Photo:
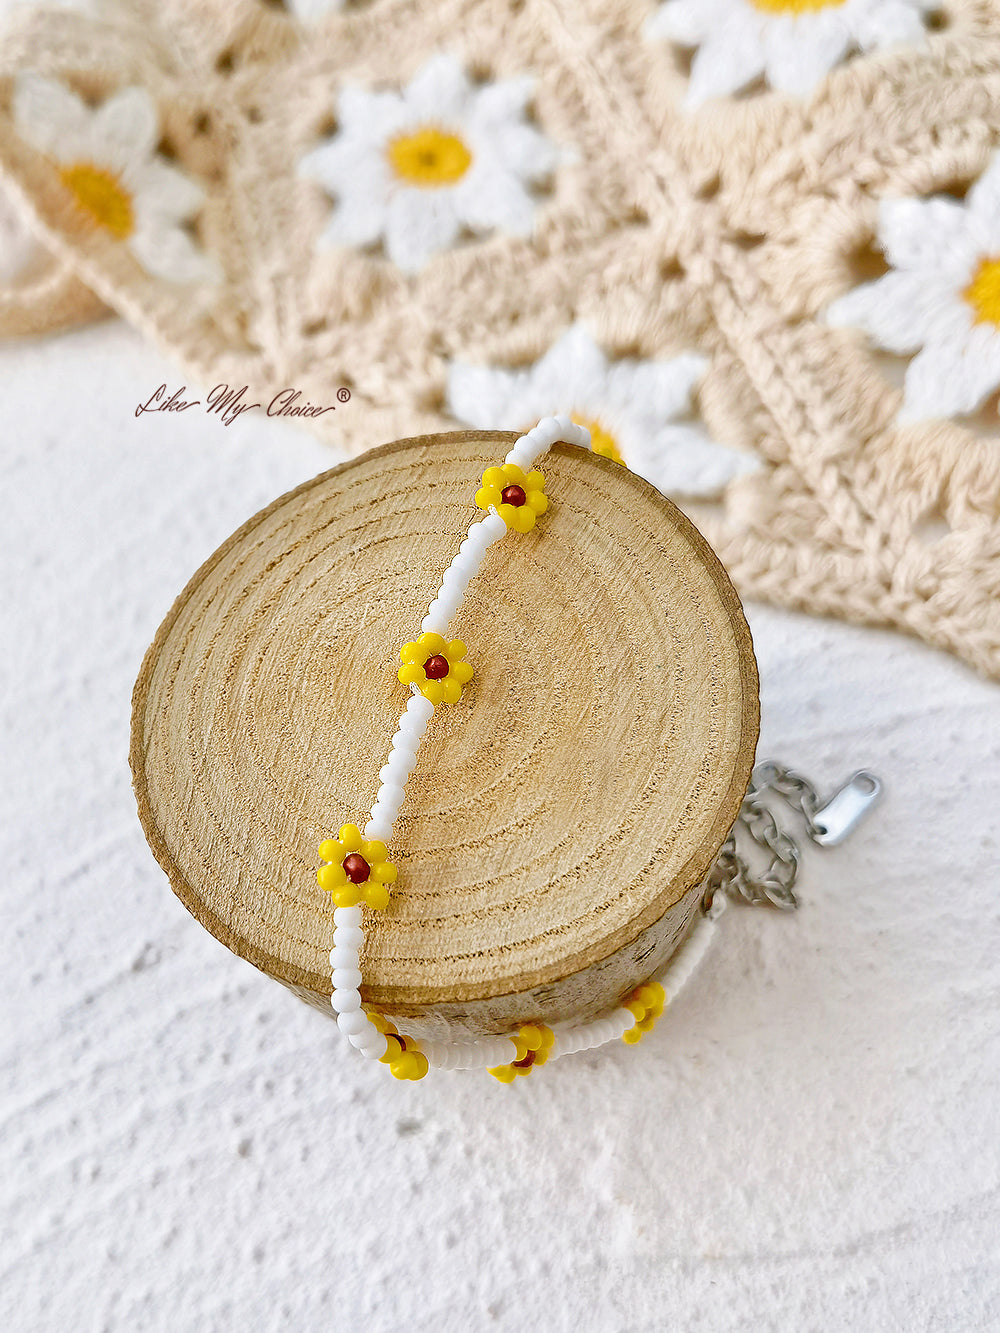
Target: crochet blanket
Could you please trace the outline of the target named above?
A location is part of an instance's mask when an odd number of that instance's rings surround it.
[[[719,552],[743,593],[793,607],[911,631],[1000,677],[1000,444],[996,438],[1000,353],[1000,4],[985,0],[787,0],[329,0],[123,0],[78,11],[27,9],[9,27],[0,54],[0,165],[6,190],[0,331],[19,334],[63,327],[111,307],[171,351],[182,369],[149,410],[182,388],[223,427],[245,409],[295,419],[353,453],[394,437],[467,425],[519,429],[558,407],[590,425],[596,448],[638,470],[683,504]],[[21,216],[38,240],[36,251],[16,239]]]

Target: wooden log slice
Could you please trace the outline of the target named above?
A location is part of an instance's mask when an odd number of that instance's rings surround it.
[[[704,539],[672,503],[625,467],[573,446],[558,445],[541,461],[552,506],[529,535],[511,533],[489,551],[451,631],[466,641],[477,674],[457,705],[436,709],[411,776],[389,851],[400,872],[388,910],[366,914],[362,999],[421,1036],[500,1033],[533,1018],[552,1022],[599,1012],[644,978],[680,943],[698,903],[700,883],[737,814],[752,768],[758,729],[758,683],[750,636],[735,590]],[[251,518],[200,568],[173,605],[146,657],[134,691],[131,759],[140,820],[175,892],[198,920],[233,951],[329,1014],[332,906],[316,881],[318,843],[346,821],[364,824],[408,689],[397,682],[398,648],[413,636],[476,511],[472,499],[483,467],[502,459],[517,437],[511,433],[467,431],[397,441],[318,476]]]

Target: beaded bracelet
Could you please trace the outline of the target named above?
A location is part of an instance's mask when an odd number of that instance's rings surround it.
[[[420,742],[436,706],[457,702],[473,674],[464,643],[445,634],[488,550],[509,531],[528,533],[548,508],[544,477],[532,464],[557,441],[589,448],[590,433],[564,416],[545,418],[517,441],[500,467],[486,468],[474,502],[487,516],[471,525],[421,625],[421,635],[400,649],[399,679],[412,693],[393,738],[387,763],[380,771],[380,788],[364,829],[349,823],[319,846],[318,882],[334,901],[334,945],[331,951],[332,1002],[339,1028],[363,1055],[386,1064],[397,1079],[420,1079],[431,1066],[456,1069],[486,1068],[500,1081],[509,1083],[550,1059],[599,1046],[619,1038],[630,1044],[640,1040],[679,991],[706,952],[726,897],[717,894],[711,914],[702,911],[684,944],[652,978],[629,993],[609,1014],[584,1023],[525,1024],[515,1034],[456,1042],[420,1041],[401,1032],[381,1014],[362,1009],[359,957],[364,938],[362,907],[383,911],[398,875],[387,848]]]

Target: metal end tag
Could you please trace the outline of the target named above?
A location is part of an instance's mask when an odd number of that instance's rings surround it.
[[[812,841],[823,846],[832,846],[842,842],[866,814],[878,798],[882,789],[882,783],[877,776],[865,769],[855,773],[844,786],[814,812],[809,831]]]

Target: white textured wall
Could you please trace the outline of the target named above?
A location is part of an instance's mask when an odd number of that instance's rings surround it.
[[[176,372],[116,323],[69,336],[0,350],[5,628],[2,633],[4,930],[0,1328],[8,1331],[324,1329],[335,1333],[734,1330],[972,1330],[1000,1328],[1000,900],[997,871],[1000,691],[945,656],[891,635],[751,607],[763,684],[763,754],[785,758],[827,786],[862,763],[884,775],[886,802],[850,846],[807,856],[800,915],[732,910],[717,951],[671,1013],[639,1047],[567,1059],[507,1088],[484,1075],[437,1075],[402,1085],[347,1051],[333,1026],[230,954],[185,914],[147,850],[135,816],[126,758],[131,685],[145,647],[186,576],[253,510],[333,459],[292,429],[226,429],[200,415],[135,421],[134,403]]]

